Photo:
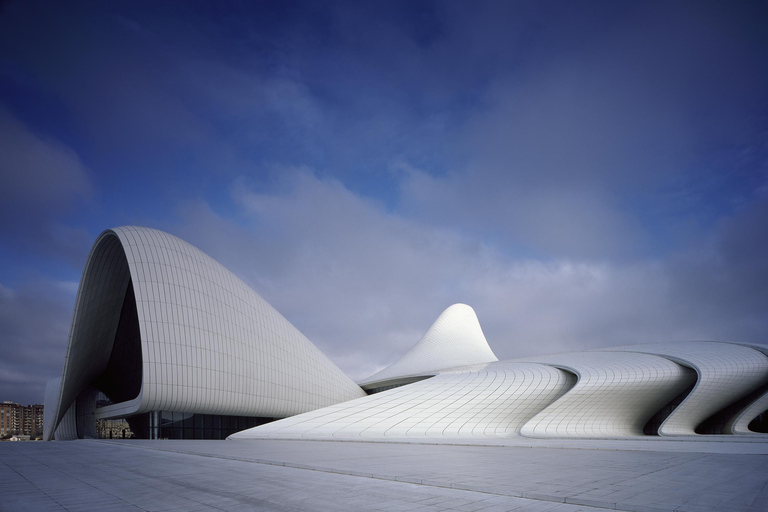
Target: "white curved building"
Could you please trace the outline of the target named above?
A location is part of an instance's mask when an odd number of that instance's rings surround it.
[[[768,385],[768,350],[735,344],[708,342],[683,342],[633,346],[488,362],[458,368],[456,354],[468,354],[468,358],[495,358],[486,343],[473,309],[457,304],[447,309],[410,352],[388,367],[360,383],[373,395],[259,426],[233,435],[229,439],[285,438],[318,439],[462,439],[499,439],[516,436],[543,438],[627,438],[651,435],[679,435],[753,433],[748,426],[756,416],[764,412]]]
[[[366,394],[278,312],[231,272],[192,245],[159,230],[137,227],[123,227],[107,230],[98,237],[89,255],[79,287],[60,385],[54,382],[46,394],[46,412],[50,410],[45,439],[83,437],[95,436],[94,419],[142,417],[143,425],[132,426],[133,430],[146,428],[157,436],[162,423],[177,424],[183,435],[194,436],[197,429],[206,437],[244,425],[237,417],[282,418],[360,397]],[[193,415],[207,415],[198,428]],[[75,428],[66,420],[75,417]]]
[[[693,389],[663,423],[659,429],[659,435],[692,435],[704,426],[706,420],[712,418],[714,422],[718,422],[714,415],[764,386],[768,380],[768,357],[759,351],[749,347],[732,343],[704,342],[675,342],[612,348],[611,350],[626,352],[654,354],[673,360],[696,371],[697,378]],[[729,419],[721,418],[720,424],[728,423]],[[726,430],[729,435],[735,432]]]
[[[595,351],[560,354],[530,359],[539,363],[548,364],[572,372],[578,379],[576,385],[564,396],[531,419],[521,430],[522,435],[532,437],[615,437],[643,435],[645,426],[658,411],[681,393],[691,387],[696,380],[695,372],[668,359],[639,353],[622,354],[609,352]]]
[[[391,365],[356,385],[282,316],[237,277],[202,252],[172,235],[148,228],[124,227],[105,231],[97,239],[88,258],[78,292],[62,376],[49,382],[45,396],[45,439],[71,439],[96,436],[96,421],[125,417],[138,437],[218,438],[245,439],[268,438],[320,439],[495,440],[519,436],[541,438],[635,438],[642,436],[764,435],[768,422],[755,420],[768,411],[768,347],[718,342],[679,342],[638,345],[499,361],[488,344],[473,308],[458,303],[445,310],[412,349]]]
[[[340,404],[271,423],[258,428],[232,435],[230,439],[267,438],[418,438],[439,439],[462,438],[496,438],[516,435],[524,424],[571,389],[576,380],[573,375],[554,367],[533,363],[495,362],[440,373],[435,377],[374,394],[368,397]]]

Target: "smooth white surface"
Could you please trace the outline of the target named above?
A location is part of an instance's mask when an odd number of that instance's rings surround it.
[[[398,438],[421,439],[489,438],[514,436],[526,422],[569,390],[576,380],[568,373],[553,367],[532,363],[495,362],[462,370],[444,372],[435,377],[352,401],[303,414],[233,434],[229,439],[274,438]]]
[[[44,425],[45,439],[49,440],[55,431],[55,439],[77,439],[77,430],[75,425],[59,427],[65,416],[75,417],[75,402],[78,394],[87,387],[101,372],[108,362],[116,332],[125,295],[130,279],[129,268],[118,237],[108,230],[100,235],[91,250],[82,275],[75,304],[59,392],[52,416],[53,424],[49,429]]]
[[[575,386],[563,397],[525,424],[521,431],[524,436],[539,437],[607,437],[642,436],[644,426],[654,414],[696,381],[696,373],[665,358],[645,354],[606,352],[575,352],[526,359],[540,363],[551,364],[574,372],[579,378]]]
[[[128,226],[105,231],[94,244],[83,274],[76,302],[55,421],[59,421],[85,387],[102,372],[108,361],[129,279],[133,282],[141,334],[143,369],[141,393],[135,400],[123,403],[116,416],[155,410],[249,416],[284,417],[364,396],[364,392],[303,335],[263,299],[238,278],[203,252],[174,236],[154,229]]]
[[[694,388],[662,425],[664,435],[696,436],[695,429],[704,420],[758,387],[765,380],[764,365],[768,359],[758,351],[739,345],[710,342],[682,342],[540,356],[436,371],[434,377],[362,398],[257,427],[231,435],[230,439],[282,438],[287,439],[417,439],[451,442],[458,439],[472,439],[480,442],[519,435],[540,438],[623,438],[643,435],[643,428],[652,416],[689,388]],[[721,441],[723,436],[704,436],[713,441]]]
[[[693,390],[665,421],[659,429],[659,435],[694,435],[697,426],[722,409],[754,391],[768,381],[768,357],[755,349],[734,343],[702,342],[690,341],[628,346],[605,349],[626,352],[639,352],[663,356],[689,366],[698,373],[698,380]]]
[[[732,419],[726,424],[725,429],[727,433],[743,435],[753,435],[756,433],[749,429],[749,424],[759,415],[768,410],[768,391],[765,391],[740,411],[732,417]],[[751,344],[746,345],[766,355],[768,355],[768,347]]]
[[[432,372],[462,366],[499,361],[490,348],[481,328],[475,312],[470,306],[463,304],[455,304],[445,309],[415,346],[393,364],[358,383],[367,389],[386,385],[387,381],[407,376],[428,374]]]
[[[61,380],[60,376],[56,378],[51,379],[47,382],[44,394],[44,422],[43,439],[52,439],[54,436],[53,428],[54,422],[54,417],[59,396],[59,391]]]

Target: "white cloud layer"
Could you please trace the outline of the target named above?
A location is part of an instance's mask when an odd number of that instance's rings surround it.
[[[26,403],[42,403],[43,394],[46,381],[61,374],[63,361],[75,297],[71,284],[45,280],[38,280],[14,289],[0,283],[0,345],[3,354],[0,360],[0,387],[6,394],[4,400],[17,400]]]
[[[9,211],[14,209],[34,212],[32,205],[48,210],[67,207],[72,201],[88,197],[92,192],[92,186],[87,171],[75,152],[66,146],[56,141],[39,137],[0,106],[0,186],[0,211]]]
[[[544,260],[511,258],[479,238],[406,218],[376,202],[355,194],[335,180],[318,178],[306,169],[286,170],[280,192],[259,193],[237,184],[234,194],[243,211],[238,221],[223,219],[203,203],[189,204],[182,212],[182,223],[171,229],[203,249],[249,283],[354,378],[363,378],[395,360],[415,343],[444,308],[457,301],[473,305],[494,351],[502,358],[586,348],[677,339],[733,339],[757,342],[768,325],[760,310],[748,304],[767,303],[763,296],[743,297],[744,308],[735,308],[706,293],[696,293],[696,287],[714,288],[719,297],[744,288],[737,278],[750,278],[766,284],[768,265],[755,255],[766,251],[753,232],[739,232],[739,219],[726,224],[707,242],[711,253],[700,255],[696,264],[688,266],[688,254],[667,261],[601,262],[562,259]],[[719,269],[733,266],[732,244],[754,244],[750,276],[718,277]],[[761,212],[750,210],[743,215],[760,216]],[[755,209],[765,210],[765,204],[756,204]]]

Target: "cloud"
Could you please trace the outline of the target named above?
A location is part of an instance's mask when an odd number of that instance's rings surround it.
[[[438,226],[450,226],[494,238],[501,244],[519,253],[548,257],[610,259],[635,254],[644,235],[641,225],[623,210],[617,199],[599,189],[561,184],[553,177],[549,182],[544,175],[536,182],[522,180],[516,184],[517,175],[514,169],[498,169],[487,173],[481,170],[456,173],[443,177],[436,177],[418,169],[409,169],[400,184],[402,210],[406,214]]]
[[[392,343],[406,349],[413,338],[420,336],[418,324],[429,322],[435,308],[429,305],[437,300],[443,308],[451,304],[450,299],[440,296],[454,286],[454,281],[443,277],[461,273],[452,254],[475,250],[453,234],[439,230],[423,231],[403,219],[387,213],[382,204],[366,200],[352,193],[335,180],[321,180],[305,171],[287,172],[283,192],[271,194],[255,193],[240,186],[235,195],[243,210],[239,227],[217,216],[205,205],[194,205],[183,212],[185,219],[180,232],[238,274],[315,341],[330,356],[346,357],[358,351],[357,362],[373,371],[381,353],[390,353]],[[403,301],[401,295],[414,294],[413,300]],[[400,287],[407,282],[407,292]]]
[[[682,323],[691,324],[698,337],[767,343],[768,322],[765,313],[768,302],[768,241],[764,235],[768,230],[768,197],[764,196],[749,204],[737,214],[722,219],[705,241],[673,257],[667,266],[670,282],[670,302],[673,309],[671,313]]]
[[[693,10],[680,4],[656,4],[637,9],[631,6],[594,11],[564,7],[548,19],[537,19],[536,9],[525,14],[536,22],[521,32],[530,35],[525,50],[515,53],[515,41],[505,41],[515,56],[505,63],[495,62],[461,120],[449,134],[452,165],[445,172],[422,164],[402,182],[401,211],[432,223],[482,233],[525,253],[549,257],[606,260],[644,258],[672,239],[666,229],[684,219],[703,223],[708,229],[718,216],[732,211],[724,192],[745,193],[749,173],[766,175],[759,158],[749,163],[749,172],[734,173],[738,158],[764,131],[764,91],[768,86],[768,70],[764,62],[765,37],[756,45],[749,8],[724,11],[712,5]],[[464,23],[452,39],[472,38],[471,46],[493,55],[494,33],[471,32]],[[673,242],[665,248],[678,250]]]
[[[33,214],[40,210],[59,213],[76,201],[86,199],[93,193],[93,187],[87,170],[78,156],[73,150],[57,141],[34,134],[29,128],[15,118],[6,110],[0,107],[0,196],[0,210],[5,215],[22,211]]]
[[[768,252],[758,237],[763,206],[732,219],[707,241],[714,251],[701,257],[699,263],[681,272],[686,255],[668,261],[596,262],[557,258],[548,260],[510,257],[480,238],[403,217],[374,200],[357,195],[333,179],[320,178],[306,169],[285,170],[283,186],[272,192],[255,192],[238,182],[233,195],[242,208],[237,222],[217,215],[207,204],[190,204],[182,211],[180,224],[170,229],[215,257],[253,287],[354,378],[362,378],[398,358],[415,343],[444,308],[458,301],[474,306],[490,344],[500,358],[506,358],[588,348],[681,339],[723,339],[761,343],[760,335],[768,328],[762,314],[768,301],[759,284],[765,279]],[[702,294],[699,288],[725,268],[733,275],[716,279],[718,295]],[[717,301],[724,295],[737,296],[752,289],[739,307]],[[727,247],[750,246],[745,262],[742,254]]]
[[[238,217],[224,217],[202,201],[187,203],[179,211],[179,220],[161,227],[195,244],[240,276],[302,331],[352,377],[360,380],[396,360],[417,341],[444,308],[458,301],[474,306],[491,346],[501,359],[570,350],[679,339],[719,339],[761,343],[768,326],[763,314],[768,303],[768,246],[759,234],[765,232],[766,202],[757,202],[720,224],[717,230],[690,248],[698,250],[696,258],[685,252],[669,260],[620,263],[510,257],[482,239],[403,217],[376,201],[355,194],[334,179],[318,177],[308,169],[281,169],[282,182],[271,192],[255,191],[239,180],[233,187],[233,200],[241,207]],[[0,387],[7,398],[23,402],[38,402],[46,380],[59,374],[68,332],[75,286],[70,282],[39,282],[15,289],[0,285],[0,344],[8,355],[0,365]]]
[[[70,226],[63,220],[71,213],[85,207],[96,193],[89,171],[75,151],[55,139],[37,134],[0,106],[0,234],[4,239],[3,249],[9,253],[44,255],[53,255],[77,268],[82,265],[92,236],[83,228]]]
[[[61,375],[74,302],[74,295],[71,284],[44,280],[37,280],[13,289],[0,283],[0,345],[4,354],[0,361],[0,394],[4,399],[24,404],[42,403],[45,385],[48,380]]]

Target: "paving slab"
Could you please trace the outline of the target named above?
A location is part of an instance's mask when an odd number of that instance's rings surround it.
[[[133,510],[156,511],[193,510],[273,510],[277,511],[354,510],[408,511],[413,510],[518,510],[570,512],[613,509],[631,511],[721,510],[754,512],[766,510],[768,495],[768,450],[759,443],[720,443],[715,451],[702,442],[641,443],[642,450],[616,442],[546,446],[392,443],[268,440],[230,441],[107,441],[85,440],[65,442],[0,443],[0,511],[47,510]],[[752,454],[742,446],[757,446]]]

